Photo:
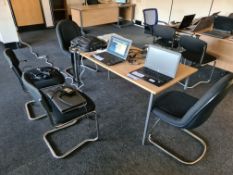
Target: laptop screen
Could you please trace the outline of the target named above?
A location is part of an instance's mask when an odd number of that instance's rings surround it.
[[[180,61],[181,57],[181,53],[173,51],[159,47],[152,45],[150,45],[148,49],[148,52],[146,57],[145,64],[144,66],[150,69],[158,72],[167,76],[172,77],[170,78],[175,78],[176,74]]]
[[[195,16],[195,14],[190,15],[184,16],[182,21],[179,27],[179,29],[183,29],[190,26],[191,25],[193,20]]]
[[[109,53],[119,57],[125,60],[126,60],[126,59],[128,55],[128,53],[132,43],[132,41],[127,39],[120,36],[117,36],[113,35],[110,39],[108,45],[107,52],[109,52]]]

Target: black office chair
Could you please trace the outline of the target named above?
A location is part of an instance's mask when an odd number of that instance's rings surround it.
[[[162,23],[167,24],[166,22],[160,21],[158,19],[158,12],[156,8],[147,8],[149,9],[145,9],[143,10],[144,24],[144,30],[145,28],[144,32],[148,34],[153,34],[154,25],[155,26],[159,24],[157,23]]]
[[[57,106],[53,103],[52,98],[58,98],[54,96],[57,94],[55,94],[50,98],[48,98],[45,94],[41,93],[44,91],[37,88],[36,88],[30,78],[27,74],[23,74],[23,75],[22,79],[25,86],[28,90],[29,92],[37,101],[39,103],[43,106],[51,122],[51,123],[54,127],[54,129],[47,131],[43,136],[43,138],[46,144],[55,158],[63,158],[71,154],[71,153],[85,144],[89,142],[93,142],[97,140],[98,140],[99,135],[99,131],[97,115],[95,109],[95,105],[93,101],[86,95],[82,93],[75,89],[75,93],[79,93],[84,97],[86,101],[86,105],[81,107],[77,107],[70,109],[70,110],[63,113],[59,110]],[[61,153],[57,150],[49,139],[51,135],[63,129],[65,129],[75,124],[85,118],[92,120],[94,118],[90,118],[91,113],[95,115],[96,137],[86,139],[81,142],[74,147],[63,153]],[[62,88],[62,86],[57,84],[56,88]]]
[[[176,48],[178,47],[178,43],[176,39],[176,30],[168,26],[162,25],[155,25],[153,28],[153,33],[154,39],[153,43],[157,44],[163,47],[170,48]]]
[[[223,99],[232,86],[233,82],[233,74],[228,74],[221,79],[212,87],[199,99],[198,99],[183,92],[174,91],[168,92],[160,96],[155,102],[152,109],[152,114],[159,118],[156,122],[152,128],[157,124],[160,120],[173,126],[180,129],[199,142],[203,147],[203,151],[200,156],[196,159],[192,161],[187,161],[180,157],[163,147],[157,142],[155,140],[152,135],[152,131],[150,132],[149,137],[149,142],[176,160],[182,163],[187,165],[191,165],[196,163],[200,161],[204,156],[206,152],[207,148],[205,141],[187,129],[193,129],[198,127],[201,125],[209,118],[216,107]]]
[[[188,86],[188,88],[193,88],[200,84],[205,83],[209,83],[211,80],[215,69],[216,61],[216,57],[207,53],[207,43],[197,38],[192,37],[192,36],[183,35],[180,37],[179,44],[184,50],[183,52],[182,50],[182,56],[185,60],[185,63],[187,60],[191,62],[191,65],[199,68],[204,66],[212,62],[213,62],[212,70],[208,79],[203,81],[200,81],[191,86]]]
[[[74,70],[74,55],[70,53],[69,48],[72,40],[77,37],[82,35],[82,33],[80,28],[75,22],[65,19],[67,20],[63,20],[59,21],[56,27],[56,33],[60,47],[64,54],[71,57],[71,61],[72,67],[66,69],[66,71],[69,75],[73,76],[75,71]],[[82,67],[88,68],[90,70],[94,71],[98,71],[97,65],[95,68],[93,68],[82,64]]]
[[[65,81],[63,76],[57,69],[50,67],[40,67],[42,68],[37,68],[26,71],[25,74],[30,75],[31,79],[32,79],[33,83],[36,87],[40,89],[46,87],[55,85],[59,84],[63,84]],[[16,56],[12,49],[11,49],[8,48],[4,50],[4,55],[11,69],[13,70],[17,77],[24,91],[27,92],[27,90],[24,85],[22,81],[22,72],[20,68],[19,69],[20,62],[18,58]],[[26,102],[25,105],[26,112],[29,119],[32,120],[36,120],[46,116],[47,115],[42,115],[34,117],[31,115],[33,115],[30,109],[32,109],[35,104],[36,106],[35,98],[34,100]],[[41,72],[47,72],[50,74],[43,78],[42,76],[46,76],[47,75],[42,75]],[[25,61],[27,60],[22,60]]]
[[[69,49],[71,40],[77,37],[82,35],[80,27],[74,22],[66,19],[67,20],[62,20],[57,23],[56,29],[56,33],[58,41],[59,44],[61,49],[65,55],[71,57],[71,61],[72,67],[66,69],[66,72],[70,74],[72,77],[74,74],[74,61],[73,54],[70,53]]]

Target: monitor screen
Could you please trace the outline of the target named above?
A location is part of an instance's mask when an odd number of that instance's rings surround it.
[[[116,3],[127,3],[127,0],[116,0]]]
[[[152,45],[149,46],[149,47],[144,66],[152,70],[156,71],[172,78],[175,78],[178,67],[180,62],[181,56],[182,55],[178,52],[173,51]]]
[[[125,38],[116,36],[112,36],[109,42],[107,50],[108,52],[119,57],[123,59],[126,59],[128,54],[128,52],[131,46],[132,41]]]

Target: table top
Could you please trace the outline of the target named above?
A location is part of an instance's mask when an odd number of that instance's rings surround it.
[[[136,85],[153,94],[157,94],[167,89],[175,84],[180,81],[188,77],[194,73],[197,72],[197,69],[192,67],[181,64],[180,64],[175,78],[169,82],[159,87],[146,81],[142,79],[134,80],[131,78],[127,76],[130,72],[134,71],[144,66],[144,59],[142,58],[138,58],[137,62],[139,63],[134,65],[132,64],[131,64],[127,61],[111,66],[109,66],[99,61],[92,57],[93,52],[91,53],[81,53],[81,57],[82,56],[102,67],[115,74]]]
[[[128,3],[126,4],[108,3],[104,4],[100,4],[92,5],[74,5],[69,8],[82,11],[87,10],[97,9],[106,8],[114,8],[118,7],[116,8],[135,6],[135,4]]]

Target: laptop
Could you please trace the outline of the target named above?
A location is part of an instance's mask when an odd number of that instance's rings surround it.
[[[192,23],[193,20],[195,16],[195,14],[191,14],[193,15],[188,15],[184,16],[181,23],[180,23],[176,26],[174,27],[178,29],[183,29],[189,27]]]
[[[207,17],[205,17],[201,18],[197,24],[197,25],[189,27],[188,28],[190,32],[196,32],[201,31],[205,29],[211,28],[212,27],[214,18],[211,16]]]
[[[170,50],[153,45],[149,45],[148,51],[145,62],[144,67],[141,68],[130,73],[132,75],[145,80],[146,81],[151,83],[157,86],[161,86],[175,78],[180,62],[181,57],[181,53]]]
[[[132,40],[127,39],[122,37],[118,35],[112,35],[108,43],[107,50],[103,52],[94,54],[92,56],[99,61],[104,63],[105,64],[110,66],[113,65],[120,63],[126,60],[128,55],[128,53],[132,43]]]
[[[215,37],[223,39],[228,37],[232,35],[231,34],[233,30],[233,19],[223,16],[218,16],[214,18],[213,30],[208,32],[204,32],[203,34],[204,34]]]

